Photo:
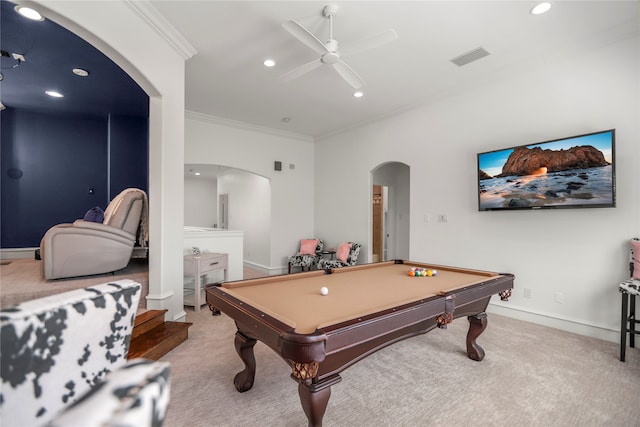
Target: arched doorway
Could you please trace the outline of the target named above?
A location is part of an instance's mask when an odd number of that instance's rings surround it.
[[[390,162],[379,165],[372,170],[371,207],[371,251],[370,258],[372,262],[383,261],[393,259],[409,259],[409,251],[410,209],[409,203],[410,185],[410,167],[404,163],[396,162]]]
[[[271,249],[271,241],[269,231],[271,227],[271,183],[270,179],[252,172],[220,165],[200,164],[186,164],[184,184],[184,226],[190,226],[237,230],[242,230],[244,234],[243,249],[243,263],[259,271],[269,272]]]
[[[183,280],[182,268],[183,216],[182,201],[183,197],[184,131],[184,61],[196,53],[189,44],[172,45],[151,25],[145,24],[138,9],[131,2],[95,2],[87,6],[79,2],[47,2],[46,7],[38,2],[32,2],[47,19],[51,19],[84,39],[121,67],[144,91],[149,97],[149,205],[150,227],[149,262],[149,293],[146,306],[151,309],[167,309],[166,318],[172,320],[183,320],[185,315],[182,302]],[[119,16],[118,27],[104,27],[104,16]],[[122,33],[139,34],[136,38],[122,39]],[[156,55],[147,55],[152,50]]]

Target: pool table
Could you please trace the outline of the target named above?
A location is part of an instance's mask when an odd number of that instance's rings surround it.
[[[467,354],[471,359],[481,361],[485,352],[475,341],[487,326],[486,308],[492,295],[499,294],[503,300],[510,295],[514,278],[512,274],[491,272],[397,260],[326,270],[320,270],[212,285],[206,287],[206,300],[210,308],[222,311],[236,322],[235,349],[246,367],[233,378],[236,389],[242,393],[253,386],[256,365],[253,348],[259,339],[291,365],[293,379],[297,381],[299,396],[310,426],[321,426],[331,391],[331,386],[341,381],[340,372],[356,362],[384,347],[409,337],[425,333],[437,327],[443,328],[455,318],[467,315],[470,324],[466,340]],[[430,277],[411,277],[408,270],[412,267],[436,270],[437,275]],[[329,289],[326,295],[321,294],[322,287]]]

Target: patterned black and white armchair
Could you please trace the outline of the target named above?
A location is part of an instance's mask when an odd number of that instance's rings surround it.
[[[301,267],[302,271],[311,269],[311,267],[317,264],[324,246],[323,240],[319,239],[301,239],[300,248],[298,252],[288,258],[288,273],[291,273],[291,267]]]
[[[170,367],[168,363],[137,359],[127,361],[130,339],[142,286],[132,280],[121,280],[58,294],[26,302],[0,311],[1,337],[1,363],[0,424],[4,427],[33,426],[162,426],[168,405],[170,387],[169,380]]]
[[[318,263],[318,269],[328,269],[337,268],[356,265],[360,250],[361,250],[361,244],[350,242],[343,243],[339,246],[334,259],[320,259]]]
[[[629,337],[629,344],[631,348],[635,348],[635,336],[640,334],[640,320],[637,316],[636,311],[636,297],[640,297],[640,239],[634,237],[630,242],[630,278],[624,281],[619,284],[619,290],[622,300],[621,319],[620,342],[620,361],[625,361],[625,357],[627,342],[627,334]]]

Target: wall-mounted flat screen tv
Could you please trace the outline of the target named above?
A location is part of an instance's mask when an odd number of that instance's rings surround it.
[[[580,135],[477,154],[478,176],[479,211],[604,207],[615,207],[615,129]]]

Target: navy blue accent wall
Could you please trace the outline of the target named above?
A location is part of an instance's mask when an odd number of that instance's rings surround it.
[[[109,135],[107,118],[81,117],[70,115],[52,115],[8,108],[1,112],[0,156],[1,162],[0,189],[0,247],[5,248],[37,247],[46,230],[55,224],[72,222],[83,217],[87,210],[95,206],[105,209],[109,200],[121,190],[112,195],[108,194]],[[141,133],[135,129],[146,128],[147,119],[137,119],[145,125],[136,124],[127,141],[120,144],[117,140],[117,135],[126,134],[126,120],[121,123],[120,130],[111,135],[112,146],[132,144],[143,146],[142,167],[125,166],[117,167],[118,185],[134,186],[147,190],[148,160],[148,139],[146,130],[143,141],[132,141],[131,135]],[[129,154],[125,148],[117,148],[116,156]],[[111,165],[127,163],[111,156]],[[144,185],[138,185],[141,180],[138,173],[145,173]],[[135,169],[132,180],[128,181],[126,174]]]
[[[110,115],[109,121],[110,137],[110,198],[114,197],[126,188],[139,188],[148,193],[148,120],[144,118],[126,116]]]

